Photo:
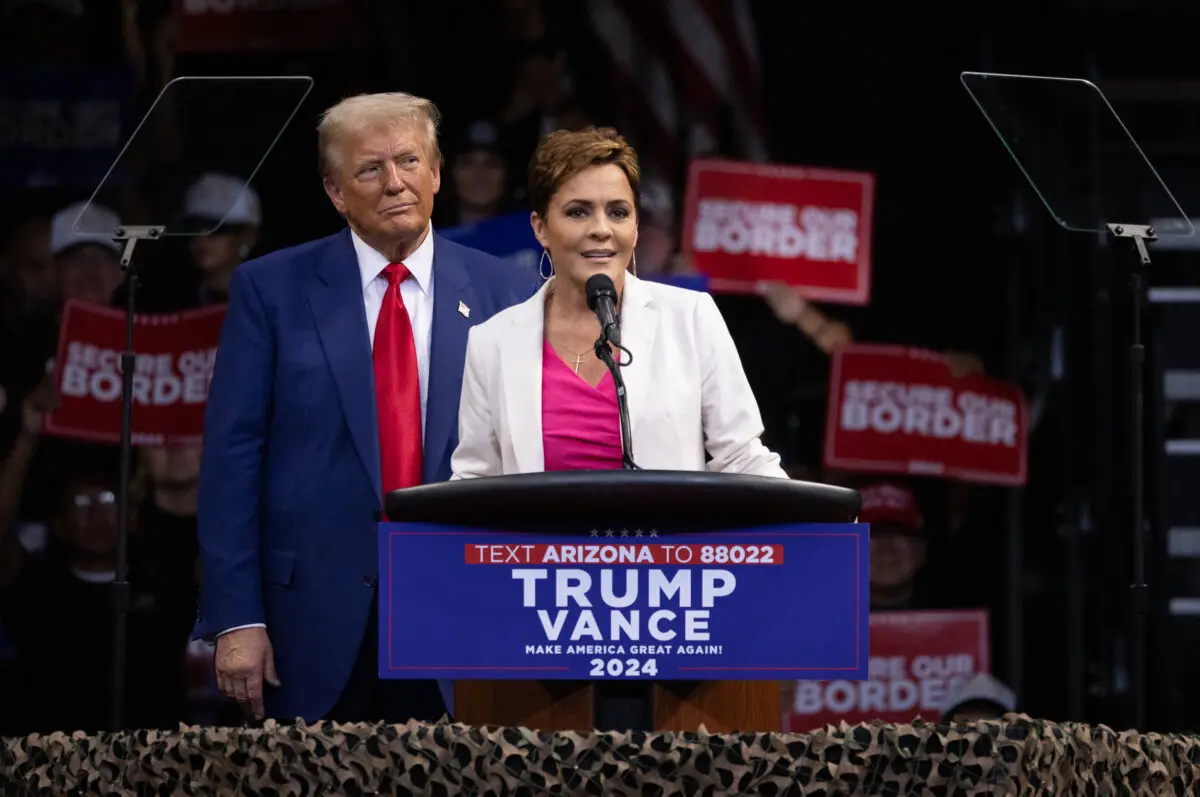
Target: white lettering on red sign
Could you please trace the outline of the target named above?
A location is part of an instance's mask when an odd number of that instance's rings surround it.
[[[215,348],[183,352],[176,358],[169,354],[142,354],[136,356],[132,387],[134,403],[149,406],[168,406],[178,404],[202,404],[206,401],[216,354]],[[68,397],[90,397],[104,403],[120,401],[122,388],[121,379],[120,352],[76,341],[68,345],[66,361],[63,365],[60,386],[61,394]]]
[[[958,438],[967,442],[1011,448],[1017,447],[1017,405],[1012,401],[1001,397],[984,395],[970,391],[955,392],[951,387],[872,381],[855,380],[845,383],[841,402],[840,429],[848,431],[870,431],[882,434],[903,434],[942,439]]]
[[[830,712],[838,714],[906,712],[915,711],[928,717],[941,712],[950,696],[965,682],[976,674],[976,662],[970,654],[961,653],[942,656],[918,656],[909,661],[903,656],[870,658],[869,680],[860,682],[842,681],[797,681],[793,709],[796,714],[810,715]]]
[[[702,199],[699,203],[693,243],[694,251],[767,256],[788,259],[804,259],[815,262],[840,262],[853,263],[857,261],[859,217],[856,211],[777,203],[762,203],[722,199]]]

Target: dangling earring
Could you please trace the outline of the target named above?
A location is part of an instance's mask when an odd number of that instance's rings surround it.
[[[554,275],[554,267],[551,256],[549,254],[548,249],[544,248],[540,258],[539,259],[539,274],[544,281],[548,280]],[[549,262],[549,273],[544,269],[543,265],[545,262]]]
[[[636,267],[636,252],[633,252],[631,256],[631,261],[629,269],[632,274],[636,276],[637,272]]]
[[[241,244],[238,249],[238,254],[240,258],[244,260],[248,256],[250,252],[250,246],[246,244]]]

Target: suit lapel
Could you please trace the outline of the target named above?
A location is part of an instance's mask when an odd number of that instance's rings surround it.
[[[339,394],[344,416],[353,442],[382,506],[379,444],[374,384],[374,369],[363,297],[361,278],[348,228],[327,247],[315,273],[316,280],[309,301],[318,333]]]
[[[423,476],[426,484],[441,481],[448,477],[441,467],[453,450],[457,436],[458,411],[468,333],[473,321],[460,310],[460,306],[481,310],[465,266],[452,248],[443,244],[443,239],[435,235],[434,246],[434,297],[428,395],[425,424],[425,450]]]
[[[655,360],[654,349],[658,324],[658,315],[645,284],[632,275],[627,273],[622,294],[621,309],[621,327],[622,343],[632,353],[633,360],[631,364],[621,368],[621,375],[625,383],[635,461],[638,457],[637,434],[641,420],[646,414],[645,409],[655,398],[649,393],[653,388],[652,364]],[[621,352],[623,361],[628,360],[629,355]]]
[[[501,370],[505,413],[510,425],[508,436],[511,440],[518,473],[539,472],[544,471],[544,459],[542,413],[542,381],[545,299],[551,283],[547,283],[530,299],[519,306],[519,312],[514,314],[503,345],[499,349],[503,360],[495,365]]]

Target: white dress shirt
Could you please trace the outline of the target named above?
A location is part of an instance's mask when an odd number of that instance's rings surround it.
[[[432,332],[434,283],[433,274],[434,237],[431,225],[424,240],[412,254],[402,262],[410,270],[411,277],[400,284],[401,295],[409,315],[414,337],[418,369],[423,443],[427,403]],[[391,262],[383,255],[369,246],[352,230],[351,234],[361,280],[370,342],[373,350],[376,325],[388,284],[382,272]],[[227,629],[218,636],[245,628],[266,627],[262,624],[248,624]]]
[[[423,242],[403,263],[413,276],[400,284],[401,295],[410,318],[415,342],[419,379],[423,437],[427,403],[432,330],[434,285],[433,274],[434,236],[430,227]],[[361,278],[369,334],[373,349],[375,330],[382,303],[388,284],[382,273],[390,261],[363,241],[357,234],[351,232]]]

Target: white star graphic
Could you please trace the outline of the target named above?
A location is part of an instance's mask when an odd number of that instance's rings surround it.
[[[626,537],[630,534],[629,533],[626,529],[622,529],[620,532],[620,536],[622,537]]]
[[[610,537],[614,536],[614,534],[613,530],[609,529],[610,530],[606,530],[605,535],[606,537]]]
[[[599,532],[597,529],[593,529],[590,533],[590,537],[595,537],[599,536]]]
[[[652,529],[649,534],[650,537],[657,537],[658,535],[657,531]]]
[[[635,536],[641,538],[639,537],[643,537],[643,533],[640,529],[635,532]]]

